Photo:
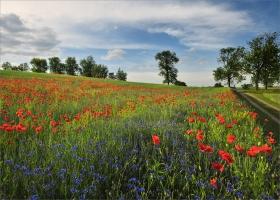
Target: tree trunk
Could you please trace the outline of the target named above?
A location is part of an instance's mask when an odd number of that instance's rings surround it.
[[[268,82],[265,82],[265,88],[267,91],[268,87]]]
[[[256,90],[260,89],[259,88],[258,82],[256,80],[255,85]]]
[[[230,82],[231,82],[231,78],[229,76],[227,82],[228,83],[228,87],[231,87]]]

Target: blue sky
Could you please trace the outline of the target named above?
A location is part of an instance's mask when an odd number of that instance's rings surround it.
[[[208,1],[72,1],[4,1],[0,4],[1,62],[9,61],[15,64],[29,61],[33,57],[43,57],[58,56],[64,59],[68,56],[75,56],[78,60],[92,54],[97,63],[105,64],[109,67],[109,71],[116,71],[119,66],[128,72],[128,81],[162,83],[162,77],[158,76],[158,68],[154,57],[157,52],[164,50],[174,50],[181,61],[176,65],[179,71],[178,79],[185,82],[189,85],[204,86],[213,84],[212,71],[219,66],[217,59],[220,48],[231,46],[246,46],[247,42],[259,34],[266,32],[279,32],[280,6],[280,0],[243,0],[221,1],[216,0]]]

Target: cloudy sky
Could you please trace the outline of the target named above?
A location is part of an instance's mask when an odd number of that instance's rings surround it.
[[[128,72],[128,81],[161,83],[162,79],[158,74],[158,68],[154,57],[157,52],[164,50],[170,50],[175,51],[181,61],[176,65],[179,71],[178,79],[185,82],[189,85],[196,85],[200,86],[213,84],[212,70],[219,66],[217,59],[219,48],[231,46],[245,46],[248,41],[260,33],[280,31],[278,21],[280,17],[280,0],[242,0],[220,1],[216,0],[206,1],[112,1],[64,1],[32,1],[0,0],[0,62],[9,61],[14,64],[29,62],[32,57],[43,57],[58,56],[64,59],[68,56],[75,56],[78,60],[92,54],[97,63],[107,64],[109,71],[116,71],[119,66]]]

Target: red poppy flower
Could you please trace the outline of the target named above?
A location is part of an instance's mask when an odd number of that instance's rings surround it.
[[[191,130],[187,130],[184,132],[188,135],[191,135],[193,132],[193,130],[189,129]]]
[[[231,154],[225,151],[221,150],[220,149],[218,153],[221,158],[222,159],[226,161],[228,165],[229,164],[230,165],[231,164],[235,161],[234,160]]]
[[[210,178],[210,183],[213,187],[217,188],[217,178],[212,178],[211,180]]]
[[[160,143],[160,139],[158,135],[154,134],[153,136],[152,134],[152,141],[154,145],[159,145]]]
[[[35,128],[36,135],[37,134],[38,134],[42,131],[43,127],[41,126],[39,126]]]
[[[15,126],[16,131],[21,132],[25,132],[27,129],[23,124],[19,123],[19,124]]]
[[[236,138],[236,136],[232,134],[228,134],[230,135],[227,135],[227,143],[230,144],[234,143],[234,142]]]
[[[199,141],[203,140],[204,139],[204,135],[201,133],[197,133],[196,135],[196,139]]]
[[[203,123],[206,123],[206,118],[202,117],[198,117],[198,120]]]
[[[221,172],[225,171],[224,170],[224,165],[222,165],[222,164],[217,162],[213,162],[212,164],[212,168],[217,170]]]
[[[212,153],[213,152],[213,148],[211,146],[200,143],[198,144],[200,151],[205,152]]]
[[[192,117],[190,117],[186,120],[190,123],[196,122],[194,121],[196,120]]]
[[[245,149],[240,145],[235,145],[235,150],[239,151],[237,152],[241,152]]]
[[[228,124],[227,123],[226,128],[232,128],[234,126],[232,124]]]
[[[247,155],[251,157],[255,157],[257,154],[262,153],[270,153],[272,152],[272,148],[266,144],[265,144],[261,146],[253,146],[247,151]]]
[[[268,139],[267,139],[269,144],[276,144],[276,140],[271,136],[269,136]]]

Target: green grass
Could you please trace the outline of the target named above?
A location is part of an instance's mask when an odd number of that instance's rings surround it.
[[[254,90],[256,89],[243,90],[239,90],[242,91],[244,93],[249,95],[254,98],[271,107],[279,111],[280,111],[280,89],[278,88],[270,88],[266,90],[264,89]]]
[[[253,146],[260,146],[268,143],[264,122],[255,119],[255,114],[227,88],[194,88],[127,82],[60,75],[5,71],[0,71],[0,199],[25,199],[38,197],[44,199],[120,199],[193,199],[199,197],[203,199],[213,198],[218,199],[260,199],[266,196],[279,198],[279,181],[278,165],[279,145],[269,143],[272,153],[259,152],[254,158],[247,155],[247,151]],[[235,159],[230,165],[219,154],[219,149],[227,152]],[[220,172],[210,167],[214,161],[224,165],[224,171]],[[199,143],[211,146],[214,151],[207,153],[199,149]],[[237,136],[233,144],[226,142],[229,134]],[[156,145],[152,140],[153,134],[160,138],[160,144]],[[245,149],[241,153],[234,149],[237,143]],[[209,181],[217,177],[217,187],[213,187]],[[203,141],[197,141],[197,133],[202,131]],[[186,134],[186,130],[193,130],[190,135]],[[226,122],[221,122],[221,117]]]

